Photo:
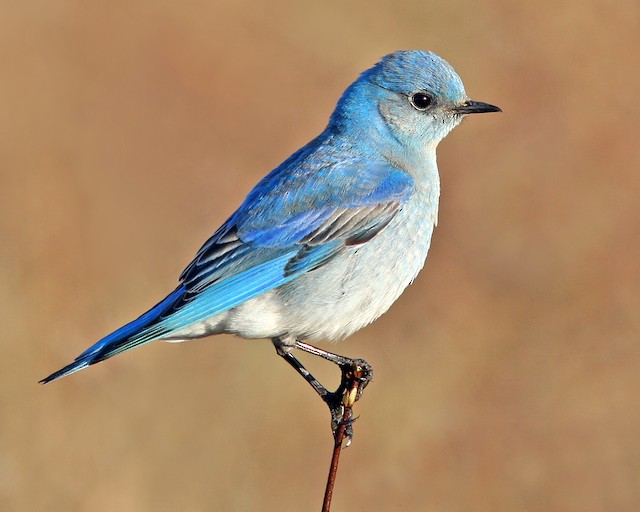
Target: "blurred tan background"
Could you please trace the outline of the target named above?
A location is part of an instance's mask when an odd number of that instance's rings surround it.
[[[332,447],[327,410],[303,381],[276,356],[270,343],[222,337],[180,345],[152,344],[44,388],[35,382],[68,362],[91,343],[142,312],[168,292],[197,249],[261,176],[322,130],[343,88],[382,55],[400,48],[432,49],[453,63],[473,98],[501,105],[505,113],[469,118],[439,148],[442,189],[440,221],[425,270],[386,316],[335,349],[371,361],[376,377],[358,406],[355,443],[343,455],[334,498],[335,511],[640,511],[640,211],[639,89],[640,3],[632,1],[486,2],[455,1],[279,2],[133,0],[92,3],[69,1],[1,2],[0,28],[0,304],[3,321],[0,368],[0,511],[318,511]],[[311,362],[320,379],[338,383],[334,368]]]

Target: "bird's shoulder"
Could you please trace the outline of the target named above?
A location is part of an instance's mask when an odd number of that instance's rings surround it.
[[[414,180],[409,174],[395,167],[381,156],[367,155],[358,152],[357,146],[337,137],[325,137],[321,136],[299,150],[261,180],[249,194],[232,218],[241,225],[248,221],[270,222],[273,215],[294,215],[303,211],[329,207],[357,207],[363,204],[384,203],[388,201],[404,202],[413,190]]]

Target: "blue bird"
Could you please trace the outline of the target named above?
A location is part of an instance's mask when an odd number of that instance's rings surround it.
[[[151,341],[183,341],[226,332],[246,338],[270,338],[279,353],[303,375],[326,400],[329,394],[302,366],[291,353],[294,347],[319,355],[344,367],[356,361],[312,347],[308,341],[344,339],[385,313],[423,267],[436,221],[440,189],[435,146],[468,114],[501,111],[498,107],[469,99],[458,75],[447,62],[432,52],[402,50],[388,55],[361,75],[343,94],[324,131],[278,166],[255,186],[234,214],[205,243],[181,275],[176,289],[146,313],[95,343],[70,364],[40,381],[46,384]]]

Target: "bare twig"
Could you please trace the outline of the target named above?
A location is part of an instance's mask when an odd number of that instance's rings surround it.
[[[330,512],[330,508],[339,462],[341,451],[346,436],[347,439],[346,446],[350,445],[352,437],[352,431],[353,415],[352,408],[355,403],[361,396],[364,389],[371,379],[372,373],[372,369],[370,365],[364,361],[358,359],[350,369],[343,368],[342,382],[339,388],[343,390],[342,404],[343,408],[343,412],[342,417],[334,433],[334,446],[322,508],[322,512]]]
[[[351,408],[345,407],[342,421],[335,433],[334,438],[334,448],[329,471],[322,508],[322,512],[330,512],[330,508],[340,456],[346,429],[348,423],[351,419],[352,412]]]

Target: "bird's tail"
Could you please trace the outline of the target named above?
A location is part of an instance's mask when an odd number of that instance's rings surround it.
[[[164,313],[171,309],[184,292],[183,286],[179,286],[176,290],[155,306],[135,320],[125,325],[102,339],[90,347],[76,358],[72,363],[53,373],[39,382],[43,384],[54,381],[79,371],[91,365],[109,358],[119,352],[128,350],[152,340],[144,338],[138,343],[130,341],[143,330],[148,328],[158,321]],[[123,350],[116,350],[124,344],[130,345]]]

